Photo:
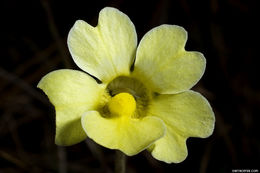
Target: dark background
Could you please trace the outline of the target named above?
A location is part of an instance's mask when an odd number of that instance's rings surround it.
[[[127,172],[190,172],[194,173],[219,172],[232,172],[232,169],[259,169],[260,157],[259,122],[259,112],[260,100],[258,64],[259,54],[259,42],[256,38],[259,34],[259,30],[256,26],[259,21],[256,16],[257,10],[256,1],[236,0],[157,0],[143,1],[119,0],[75,0],[71,1],[45,0],[3,0],[1,4],[1,42],[0,51],[1,55],[0,76],[0,173],[25,172],[56,172],[63,173],[70,172],[74,173],[93,172],[113,172],[114,166],[114,152],[99,146],[89,139],[76,145],[68,147],[58,147],[54,144],[55,126],[55,116],[54,109],[44,94],[36,88],[38,82],[46,73],[63,68],[70,68],[77,69],[71,58],[66,45],[67,34],[77,19],[82,19],[91,24],[96,25],[99,11],[106,6],[116,7],[128,15],[136,26],[139,41],[145,33],[154,27],[165,23],[183,26],[188,32],[189,38],[186,46],[186,50],[194,50],[204,53],[207,60],[206,72],[201,80],[193,89],[200,92],[208,99],[212,106],[216,117],[216,125],[213,135],[206,139],[190,138],[187,142],[189,154],[186,160],[179,164],[168,164],[155,160],[146,151],[132,157],[128,157],[127,164]]]

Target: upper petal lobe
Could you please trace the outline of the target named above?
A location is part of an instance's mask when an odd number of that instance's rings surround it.
[[[93,75],[102,81],[102,82],[107,83],[117,76],[124,75],[128,75],[130,71],[130,67],[132,64],[134,59],[137,43],[137,38],[135,28],[133,24],[129,18],[123,13],[116,9],[107,7],[100,11],[98,23],[97,27],[93,27],[87,23],[81,20],[77,21],[72,28],[69,33],[68,39],[68,43],[69,49],[73,59],[78,66],[83,70]]]
[[[173,25],[162,25],[155,28],[148,32],[142,39],[138,47],[137,51],[136,60],[133,73],[133,76],[143,81],[150,87],[152,91],[162,94],[170,94],[179,93],[188,90],[195,85],[204,73],[205,67],[206,62],[204,57],[201,53],[197,52],[189,52],[185,51],[184,47],[187,39],[187,32],[181,27]]]

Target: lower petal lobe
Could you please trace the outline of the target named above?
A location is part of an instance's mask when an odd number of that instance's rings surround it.
[[[61,145],[72,145],[81,141],[85,139],[86,135],[81,126],[81,117],[84,112],[98,108],[100,99],[103,95],[105,90],[103,85],[97,84],[95,80],[88,75],[82,72],[74,70],[58,70],[50,73],[43,77],[39,83],[37,87],[43,90],[48,97],[50,101],[54,106],[56,111],[56,135],[55,140],[56,144]]]
[[[167,95],[160,95],[154,98],[149,108],[148,114],[158,117],[163,120],[166,125],[167,131],[166,136],[156,141],[154,147],[152,151],[152,155],[156,158],[163,161],[168,162],[173,162],[177,163],[183,161],[187,155],[186,144],[185,142],[188,137],[199,137],[203,138],[207,137],[211,135],[213,131],[215,123],[215,119],[214,114],[207,100],[203,96],[196,92],[191,91],[187,91],[179,94]]]
[[[123,151],[127,155],[131,156],[137,154],[151,145],[155,141],[164,136],[165,132],[165,127],[163,122],[159,119],[155,117],[149,116],[151,117],[146,117],[141,119],[131,118],[125,116],[117,118],[107,118],[103,117],[96,111],[88,111],[82,118],[82,126],[89,137],[99,144],[105,147],[112,149],[117,149]]]

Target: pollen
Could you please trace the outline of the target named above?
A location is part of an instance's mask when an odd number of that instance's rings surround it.
[[[108,108],[111,114],[116,116],[120,116],[129,117],[133,116],[134,113],[136,109],[136,103],[135,99],[131,94],[123,92],[116,95],[110,100],[108,104]]]

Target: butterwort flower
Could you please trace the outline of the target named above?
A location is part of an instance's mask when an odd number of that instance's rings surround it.
[[[141,40],[137,48],[137,37],[134,25],[125,14],[114,8],[106,7],[99,12],[98,26],[94,27],[81,20],[76,21],[68,36],[68,47],[74,61],[82,71],[67,69],[58,70],[51,72],[42,78],[38,85],[46,94],[56,110],[56,132],[55,141],[57,145],[69,146],[80,142],[89,137],[102,146],[112,149],[118,149],[130,157],[148,148],[154,158],[169,163],[177,163],[183,161],[187,155],[186,139],[190,137],[197,137],[204,138],[210,136],[214,128],[215,118],[211,107],[206,99],[199,93],[190,90],[199,80],[204,73],[206,61],[202,53],[184,50],[187,39],[187,33],[182,27],[174,25],[161,25],[149,31]],[[99,79],[102,83],[98,83],[90,75]]]

